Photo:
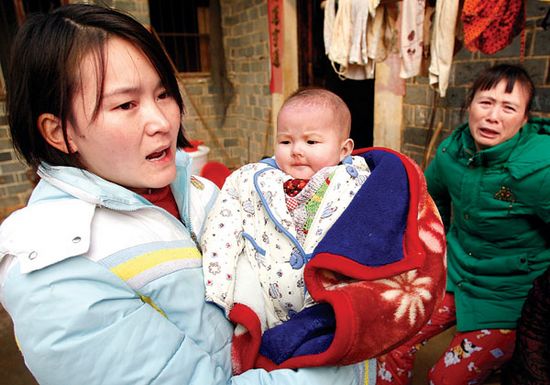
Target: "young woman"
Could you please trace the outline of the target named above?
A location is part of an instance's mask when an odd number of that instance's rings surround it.
[[[189,175],[189,158],[177,149],[185,143],[180,121],[183,107],[175,76],[163,51],[145,28],[128,16],[109,9],[88,5],[66,5],[50,14],[31,17],[18,33],[13,51],[8,84],[9,122],[14,145],[29,164],[37,169],[41,180],[32,194],[27,207],[11,215],[0,227],[0,299],[14,321],[16,335],[27,366],[40,384],[196,384],[362,384],[364,366],[273,371],[254,370],[233,378],[230,358],[232,326],[216,306],[205,303],[200,253],[196,244],[204,219],[218,191],[212,184]]]

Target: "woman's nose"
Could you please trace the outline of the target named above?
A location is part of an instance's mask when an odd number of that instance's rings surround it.
[[[162,132],[169,131],[170,127],[170,123],[166,115],[161,106],[160,106],[155,103],[149,103],[145,108],[145,122],[147,131],[151,136],[157,132]]]
[[[492,121],[498,121],[500,117],[500,110],[497,106],[493,106],[488,113],[487,117]]]

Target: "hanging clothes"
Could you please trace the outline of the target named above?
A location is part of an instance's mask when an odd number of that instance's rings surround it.
[[[343,76],[346,70],[348,64],[349,54],[349,50],[351,39],[351,0],[340,0],[338,3],[338,11],[336,11],[336,0],[327,0],[325,7],[324,29],[325,51],[335,70],[339,75]]]
[[[429,70],[429,84],[439,91],[441,97],[445,97],[446,91],[449,81],[450,73],[454,51],[454,47],[459,6],[459,0],[446,0],[444,1],[437,1],[432,28],[431,51],[431,60]]]
[[[464,35],[464,42],[467,49],[473,52],[481,51],[482,53],[490,55],[499,51],[511,43],[514,37],[518,35],[525,27],[525,10],[523,0],[465,0],[462,12],[461,19],[463,23]]]
[[[363,65],[367,64],[369,60],[367,54],[367,31],[369,11],[368,4],[369,0],[352,0],[351,3],[350,23],[351,31],[351,41],[349,53],[349,63]]]
[[[400,35],[402,63],[400,76],[405,79],[418,75],[421,66],[423,46],[423,29],[425,9],[425,0],[403,0],[401,11],[401,22]]]
[[[369,34],[369,26],[371,22],[369,14],[374,15],[375,28],[382,29],[381,21],[384,15],[378,16],[378,22],[376,22],[376,10],[380,0],[327,0],[325,4],[324,25],[324,34],[325,51],[337,74],[343,78],[362,80],[374,77],[374,57],[378,57],[377,46],[374,41],[375,38],[381,39],[382,34],[371,28]],[[370,50],[369,45],[374,45]]]
[[[369,12],[370,16],[374,18],[376,15],[376,11],[378,7],[380,4],[380,0],[371,0],[368,2]]]
[[[369,12],[371,19],[367,27],[367,57],[370,59],[370,63],[384,61],[388,54],[384,39],[384,34],[386,29],[385,20],[385,7],[378,7],[371,15],[369,9]]]

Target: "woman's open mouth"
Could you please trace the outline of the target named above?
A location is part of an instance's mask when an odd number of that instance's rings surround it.
[[[480,128],[479,131],[482,136],[487,137],[494,137],[498,135],[498,132],[494,130],[486,128]]]
[[[164,150],[154,152],[150,154],[146,157],[147,160],[152,161],[158,161],[162,159],[168,155],[169,148],[162,149]]]

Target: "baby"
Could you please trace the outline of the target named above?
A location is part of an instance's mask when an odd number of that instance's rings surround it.
[[[422,170],[405,156],[389,149],[373,148],[351,157],[353,142],[349,137],[351,119],[349,110],[340,98],[327,90],[315,88],[297,91],[286,100],[278,115],[275,157],[243,166],[228,177],[208,217],[201,242],[207,299],[219,305],[236,325],[232,349],[233,369],[237,374],[255,366],[268,369],[347,364],[378,356],[411,336],[423,326],[444,292],[444,234],[441,222],[425,188]]]
[[[207,299],[219,305],[229,314],[236,303],[245,304],[257,313],[263,331],[282,322],[311,302],[304,287],[303,268],[315,246],[347,206],[370,172],[363,157],[350,157],[354,142],[350,138],[351,116],[348,108],[341,98],[329,91],[317,88],[298,90],[286,100],[278,114],[275,157],[244,166],[229,176],[209,216],[202,241]]]

